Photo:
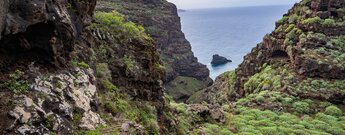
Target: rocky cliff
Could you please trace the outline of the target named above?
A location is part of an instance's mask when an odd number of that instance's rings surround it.
[[[345,2],[341,0],[304,0],[296,4],[282,18],[276,22],[276,28],[272,33],[268,34],[264,37],[263,42],[258,44],[251,52],[244,57],[244,60],[235,71],[228,72],[223,74],[216,79],[214,85],[192,96],[188,101],[192,103],[199,103],[205,101],[212,104],[219,104],[230,108],[230,125],[226,126],[232,133],[245,134],[330,134],[345,134],[343,111],[344,113],[345,85],[345,69],[344,65],[345,57],[345,35],[344,31],[345,25]]]
[[[90,15],[92,14],[96,2],[91,0],[82,2],[72,1],[32,1],[24,3],[24,2],[15,0],[15,1],[4,0],[0,4],[1,6],[0,29],[2,33],[0,42],[1,48],[0,64],[1,68],[15,66],[15,63],[24,63],[32,61],[43,64],[49,64],[57,66],[63,66],[71,58],[69,54],[74,48],[75,42],[79,39],[83,29],[86,25],[90,24],[92,19]],[[40,53],[34,53],[36,52],[42,52]]]
[[[166,81],[165,85],[167,89],[168,94],[173,96],[176,101],[185,101],[192,94],[213,83],[209,76],[209,71],[206,66],[199,63],[191,50],[191,45],[186,39],[181,30],[181,23],[177,13],[177,9],[175,5],[163,0],[147,0],[143,1],[131,0],[127,1],[117,0],[102,0],[98,2],[97,10],[109,12],[115,10],[125,15],[126,18],[145,27],[147,33],[153,38],[158,49],[166,70]]]
[[[165,70],[161,63],[157,50],[151,37],[145,33],[144,28],[126,20],[119,12],[96,12],[93,17],[96,0],[83,0],[33,1],[5,0],[0,2],[0,26],[1,30],[0,51],[0,71],[2,75],[0,79],[0,115],[2,119],[0,123],[0,134],[117,134],[157,134],[166,132],[166,128],[169,120],[164,113],[168,111],[163,95],[163,80],[165,76]]]

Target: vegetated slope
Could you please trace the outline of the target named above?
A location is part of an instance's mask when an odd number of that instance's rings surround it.
[[[217,78],[213,86],[191,97],[188,101],[192,103],[199,103],[205,101],[215,104],[220,104],[224,107],[230,107],[230,116],[229,125],[220,126],[212,125],[205,125],[205,130],[210,130],[231,129],[232,133],[242,134],[326,134],[341,135],[345,133],[344,105],[345,101],[345,69],[344,65],[345,59],[345,32],[345,2],[341,0],[304,0],[297,4],[281,19],[276,24],[276,28],[272,33],[265,36],[263,42],[257,45],[249,54],[245,56],[243,63],[234,71],[227,72]]]
[[[0,115],[2,119],[0,123],[0,134],[109,134],[119,134],[120,132],[134,134],[156,134],[168,132],[166,128],[175,128],[165,124],[172,121],[167,118],[164,113],[169,112],[163,96],[163,82],[165,69],[162,65],[153,41],[145,32],[144,28],[126,20],[122,15],[116,12],[96,12],[93,20],[92,17],[96,1],[90,0],[81,1],[77,0],[65,1],[46,1],[42,2],[34,1],[0,1],[1,10],[0,17],[1,34],[0,49],[0,69],[1,73],[0,84]]]
[[[143,1],[133,0],[129,0],[125,1],[121,0],[102,0],[98,2],[97,10],[101,11],[110,12],[114,10],[125,15],[126,18],[145,27],[147,33],[153,38],[158,49],[166,71],[166,82],[165,84],[168,94],[178,101],[185,101],[189,96],[202,89],[210,85],[212,81],[209,76],[209,71],[205,65],[198,63],[197,59],[193,54],[190,43],[186,40],[184,35],[181,30],[180,18],[178,17],[177,10],[175,5],[164,0],[147,0]]]

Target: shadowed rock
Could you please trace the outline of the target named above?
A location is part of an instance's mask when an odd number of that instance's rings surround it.
[[[229,62],[233,62],[232,61],[224,57],[217,54],[213,55],[212,63],[211,61],[212,66],[216,66],[225,64]]]

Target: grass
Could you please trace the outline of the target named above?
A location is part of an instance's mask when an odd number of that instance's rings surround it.
[[[157,113],[155,107],[148,102],[142,101],[133,101],[127,94],[123,93],[120,92],[117,87],[107,80],[103,80],[103,86],[106,91],[105,92],[100,94],[101,99],[101,103],[103,103],[103,106],[106,112],[110,113],[117,116],[122,116],[127,119],[133,121],[134,121],[144,126],[146,134],[158,134],[159,132],[159,128],[156,113]]]
[[[179,76],[171,82],[168,87],[169,91],[167,91],[168,95],[169,95],[175,98],[175,100],[180,98],[181,97],[186,96],[190,96],[205,87],[205,84],[201,81],[200,81],[195,78],[189,77]],[[191,100],[193,100],[192,98]]]
[[[9,74],[9,77],[7,81],[1,84],[0,83],[0,88],[6,89],[11,91],[15,93],[16,94],[24,93],[28,91],[30,89],[30,85],[28,81],[23,79],[24,73],[24,72],[20,70],[17,70]]]

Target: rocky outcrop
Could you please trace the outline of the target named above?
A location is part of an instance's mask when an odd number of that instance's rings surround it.
[[[271,33],[265,36],[262,42],[252,49],[250,53],[245,56],[243,61],[236,70],[225,73],[218,77],[212,86],[199,93],[194,94],[188,101],[192,103],[206,102],[212,104],[221,104],[225,108],[230,108],[230,124],[222,132],[230,131],[223,134],[271,134],[269,133],[278,134],[290,133],[301,134],[345,134],[345,129],[340,123],[345,122],[342,120],[344,109],[345,89],[345,69],[344,62],[345,35],[344,31],[345,25],[344,14],[345,2],[342,0],[303,0],[293,6],[283,18],[276,22],[276,29]],[[307,126],[301,126],[300,131],[296,131],[296,126],[303,122],[314,125],[316,121],[320,122],[318,127],[311,129]],[[206,130],[211,130],[210,134],[223,129],[213,125]],[[329,112],[337,112],[336,116]],[[332,116],[335,121],[329,121]]]
[[[225,64],[229,62],[233,62],[232,61],[224,57],[217,54],[215,54],[215,56],[214,54],[211,62],[212,66],[216,66]]]
[[[206,66],[199,63],[197,59],[192,52],[190,43],[186,40],[184,35],[181,30],[180,18],[178,17],[177,10],[175,5],[166,1],[156,0],[142,1],[128,0],[130,1],[112,0],[103,0],[98,2],[97,10],[101,11],[105,11],[109,12],[115,10],[125,15],[129,20],[141,25],[145,27],[145,31],[155,40],[155,44],[159,50],[161,58],[164,64],[166,71],[166,80],[167,91],[184,91],[177,88],[179,87],[171,87],[171,82],[179,76],[185,77],[196,78],[200,84],[206,84],[206,86],[210,85],[212,81],[209,76],[209,71]],[[199,89],[188,88],[192,91],[198,91]]]
[[[53,132],[63,134],[71,134],[75,128],[73,126],[73,122],[78,123],[79,128],[86,130],[94,130],[99,125],[103,125],[106,123],[101,119],[99,114],[95,112],[98,108],[97,103],[97,91],[95,83],[96,79],[93,75],[93,71],[90,69],[81,69],[77,68],[69,72],[47,75],[40,75],[36,77],[30,87],[31,87],[30,93],[26,95],[22,94],[13,96],[14,107],[13,110],[8,110],[8,114],[11,118],[6,125],[1,125],[1,129],[7,129],[5,133],[32,134],[38,134],[51,133]],[[37,73],[37,72],[30,68],[30,73]],[[5,112],[5,110],[0,110]]]
[[[316,1],[304,1],[295,5],[282,19],[277,22],[276,30],[264,37],[264,41],[252,49],[251,53],[245,56],[244,61],[236,70],[237,78],[236,86],[240,95],[244,96],[245,92],[243,89],[244,85],[248,78],[259,72],[263,63],[277,63],[276,60],[281,60],[298,74],[305,77],[328,79],[345,79],[344,55],[343,57],[344,49],[342,46],[345,33],[343,33],[344,23],[343,19],[344,15],[343,12],[344,2],[339,0],[332,1],[320,0]]]
[[[70,54],[73,50],[76,42],[83,31],[83,28],[91,23],[92,18],[91,16],[96,4],[96,0],[79,1],[75,0],[67,1],[57,0],[59,1],[30,1],[24,2],[20,0],[3,0],[0,4],[1,9],[0,16],[0,33],[1,31],[0,42],[1,57],[0,64],[1,68],[11,66],[15,63],[23,62],[30,63],[30,61],[38,61],[38,63],[43,63],[52,64],[56,66],[63,66],[71,59]],[[41,53],[34,53],[39,51]]]

